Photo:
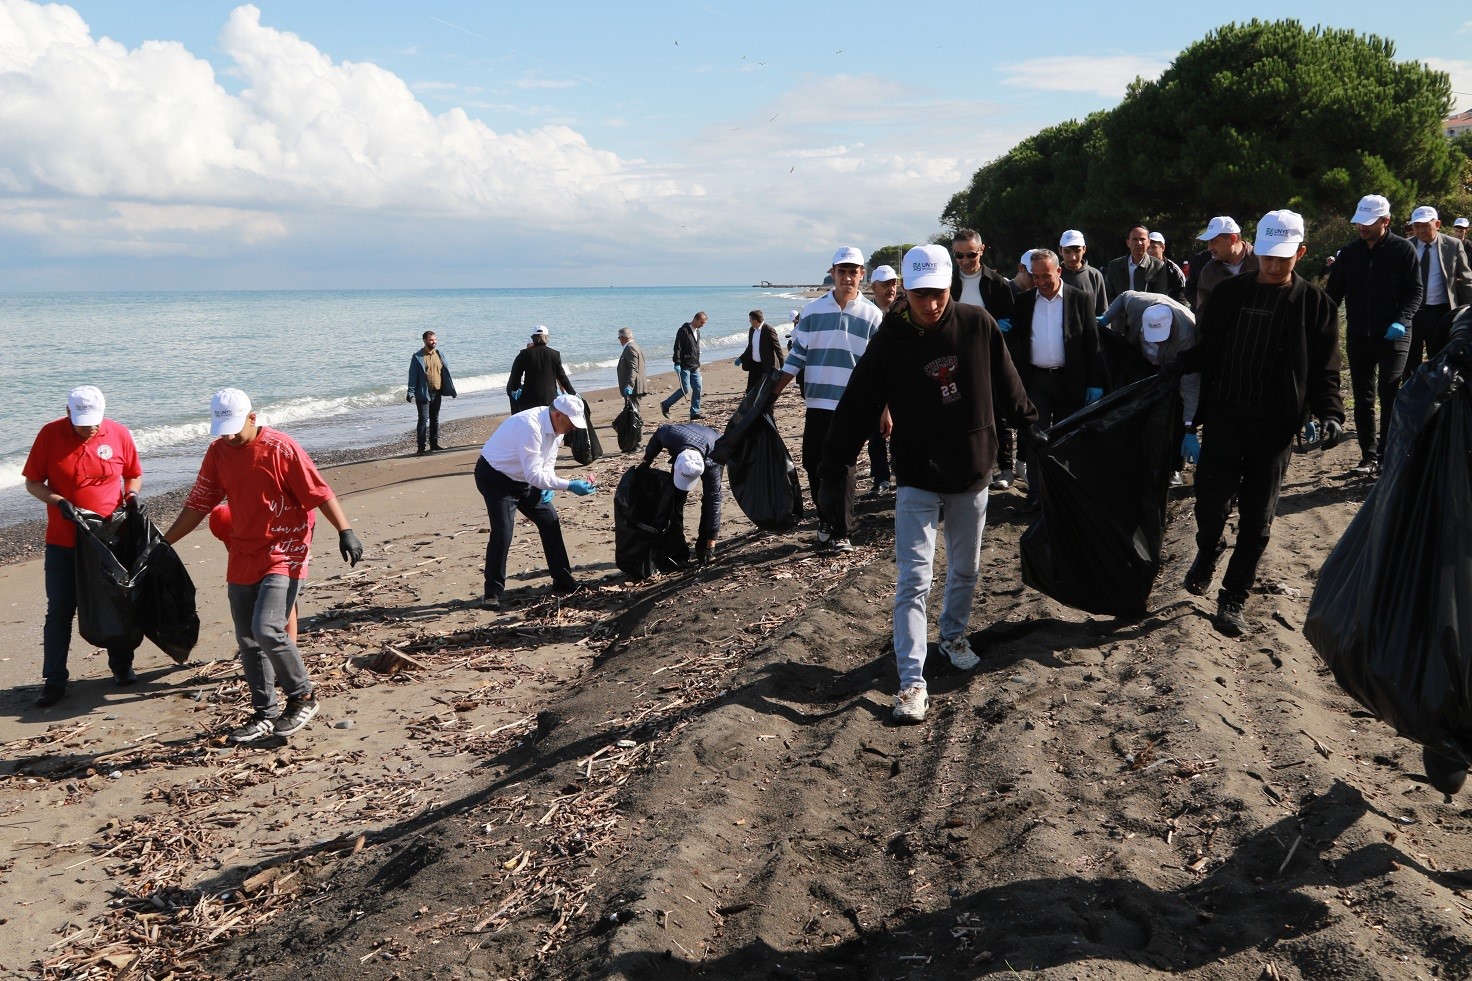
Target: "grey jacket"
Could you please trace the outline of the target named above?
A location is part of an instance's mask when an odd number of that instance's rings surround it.
[[[1472,269],[1469,265],[1468,255],[1460,241],[1444,233],[1439,233],[1433,245],[1436,250],[1433,254],[1433,261],[1439,264],[1446,287],[1447,297],[1451,312],[1455,314],[1461,307],[1472,304]],[[1412,241],[1419,254],[1421,245],[1420,241]]]
[[[1113,300],[1105,314],[1107,327],[1127,339],[1153,364],[1162,365],[1171,363],[1184,351],[1196,346],[1198,338],[1194,314],[1184,304],[1162,295],[1131,290],[1123,292]],[[1158,345],[1154,357],[1149,353],[1143,338],[1143,314],[1151,306],[1158,303],[1170,306],[1174,316],[1170,338]],[[1200,399],[1200,373],[1181,375],[1180,391],[1184,406],[1184,422],[1195,423]]]
[[[631,339],[622,349],[616,368],[617,380],[621,395],[624,389],[632,388],[634,397],[641,397],[647,393],[647,382],[644,356],[637,342]]]

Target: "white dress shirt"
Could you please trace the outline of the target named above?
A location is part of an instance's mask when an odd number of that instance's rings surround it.
[[[1418,240],[1416,243],[1418,247],[1417,256],[1418,264],[1422,262],[1425,250],[1433,249],[1422,303],[1426,306],[1447,304],[1449,300],[1444,276],[1438,252],[1439,240],[1434,240],[1429,245]]]
[[[1055,368],[1064,366],[1064,329],[1063,324],[1064,302],[1062,289],[1051,300],[1038,293],[1034,305],[1031,324],[1031,362],[1036,368]]]
[[[983,274],[981,269],[973,276],[969,276],[963,273],[959,274],[961,285],[961,293],[958,302],[965,303],[986,308],[981,295],[980,284]]]
[[[555,475],[555,462],[564,437],[553,430],[550,407],[544,406],[512,415],[501,423],[484,444],[480,454],[491,467],[513,480],[524,482],[542,490],[566,490],[571,482]]]

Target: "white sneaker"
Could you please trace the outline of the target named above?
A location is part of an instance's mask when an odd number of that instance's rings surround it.
[[[832,538],[831,531],[828,525],[820,520],[817,535],[817,544],[821,547],[828,546]]]
[[[831,540],[828,544],[828,548],[835,552],[847,554],[853,552],[853,546],[851,542],[848,538],[839,538]]]
[[[988,488],[993,491],[1003,491],[1008,490],[1015,478],[1014,472],[1010,470],[1001,470],[993,477]]]
[[[1183,474],[1179,471],[1172,473],[1170,481],[1170,487],[1180,487],[1184,485]]]
[[[966,637],[962,636],[953,640],[941,640],[939,646],[940,650],[957,670],[968,671],[973,669],[980,663],[980,659],[975,653]]]
[[[926,687],[915,685],[901,691],[895,696],[892,714],[893,719],[898,722],[913,724],[923,722],[928,708],[928,693]]]
[[[888,481],[880,481],[874,489],[875,496],[880,496],[890,494],[892,491],[892,484]]]

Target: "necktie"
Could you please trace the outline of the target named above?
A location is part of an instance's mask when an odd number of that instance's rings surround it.
[[[1421,275],[1423,291],[1423,303],[1429,287],[1429,281],[1431,265],[1432,245],[1428,244],[1423,244],[1421,259]]]

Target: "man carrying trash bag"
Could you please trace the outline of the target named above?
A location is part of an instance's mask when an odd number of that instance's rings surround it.
[[[950,299],[951,259],[944,247],[930,245],[913,247],[904,257],[902,271],[907,298],[891,307],[855,368],[835,411],[822,452],[823,478],[819,483],[818,511],[838,537],[847,537],[844,475],[852,466],[887,404],[893,421],[890,450],[897,486],[895,505],[895,549],[897,572],[893,634],[900,683],[892,717],[903,724],[923,722],[928,708],[928,691],[923,672],[927,654],[927,602],[932,580],[936,533],[944,515],[948,580],[940,620],[940,651],[960,670],[972,670],[980,662],[966,637],[977,579],[991,475],[996,462],[998,414],[1033,442],[1045,439],[1036,427],[1037,413],[1026,394],[996,322],[985,309]]]
[[[1422,744],[1426,776],[1434,787],[1449,796],[1463,788],[1472,741],[1472,649],[1466,630],[1472,622],[1472,377],[1472,307],[1455,318],[1449,344],[1399,388],[1382,458],[1382,475],[1320,570],[1303,629],[1307,638],[1332,671],[1341,687],[1403,736]]]

